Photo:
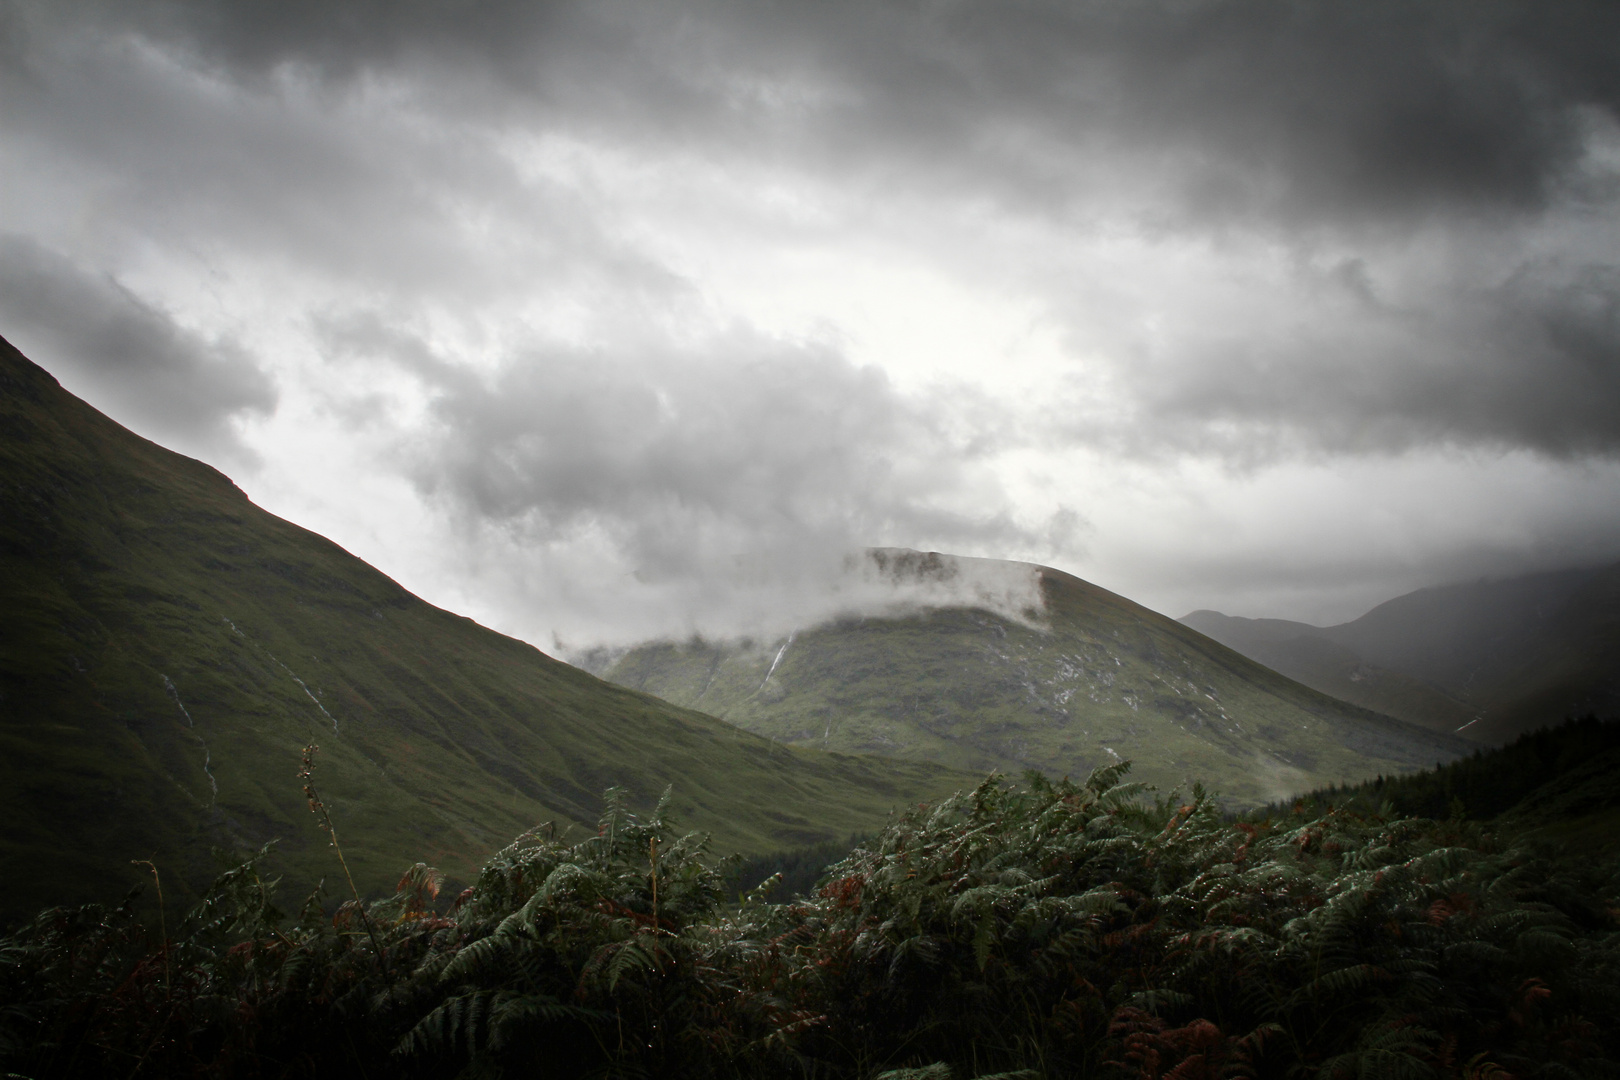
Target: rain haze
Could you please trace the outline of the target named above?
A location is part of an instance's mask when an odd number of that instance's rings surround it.
[[[138,433],[218,466],[265,508],[330,537],[427,599],[554,651],[668,635],[772,632],[881,595],[849,576],[849,553],[891,546],[1055,565],[1175,617],[1196,608],[1331,624],[1419,586],[1620,560],[1620,8],[1610,3],[882,0],[816,2],[384,0],[0,0],[0,332],[74,391]]]

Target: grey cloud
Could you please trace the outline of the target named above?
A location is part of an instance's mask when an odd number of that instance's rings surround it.
[[[1125,156],[1132,180],[1165,201],[1147,211],[1183,225],[1205,220],[1309,224],[1315,221],[1403,221],[1422,215],[1539,210],[1557,196],[1583,153],[1579,108],[1591,105],[1613,116],[1620,101],[1616,11],[1601,5],[1341,2],[1286,4],[1220,1],[1203,4],[1036,4],[1005,20],[1000,6],[954,6],[946,36],[956,73],[930,96],[971,124],[1034,127],[1051,143],[1072,148],[1078,160],[1053,178],[1058,185],[1090,168],[1089,156]],[[887,99],[901,102],[931,87],[897,85]],[[1000,162],[1016,172],[1025,164],[1009,153]],[[875,74],[890,70],[875,55],[866,67]]]
[[[1367,246],[1398,245],[1420,221],[1443,243],[1445,231],[1504,229],[1556,207],[1615,201],[1586,156],[1597,117],[1620,114],[1620,8],[1568,0],[1528,6],[1491,0],[1135,3],[829,3],[766,6],[711,0],[677,4],[469,2],[214,3],[154,0],[98,8],[109,42],[138,31],[266,92],[190,95],[144,76],[114,47],[62,52],[49,101],[20,110],[55,150],[78,154],[87,173],[112,162],[120,224],[153,218],[151,231],[282,253],[296,264],[401,296],[487,300],[509,289],[667,302],[685,283],[613,231],[615,210],[576,186],[523,174],[496,144],[512,130],[620,140],[629,150],[785,161],[814,175],[915,195],[936,188],[1179,238],[1207,227],[1250,226],[1306,247],[1322,226],[1378,226]],[[1189,327],[1168,356],[1132,360],[1119,374],[1134,424],[1102,423],[1084,435],[1141,451],[1194,450],[1265,460],[1292,451],[1375,452],[1428,443],[1529,447],[1557,455],[1611,452],[1617,408],[1603,274],[1538,269],[1495,289],[1461,289],[1414,316],[1380,309],[1366,267],[1348,260],[1338,278],[1363,308],[1310,326]],[[56,14],[28,7],[46,56]],[[356,107],[378,85],[396,95],[386,110]],[[330,97],[323,106],[277,101],[289,88]],[[334,85],[312,92],[298,73],[314,71]]]
[[[1386,453],[1433,445],[1506,450],[1525,449],[1557,458],[1620,455],[1620,266],[1543,261],[1524,265],[1499,285],[1455,294],[1419,311],[1378,308],[1367,300],[1365,282],[1352,281],[1347,288],[1362,301],[1349,311],[1320,311],[1317,321],[1213,328],[1180,341],[1169,355],[1136,358],[1130,376],[1136,408],[1125,424],[1070,431],[1085,441],[1109,441],[1139,454],[1176,447],[1256,464],[1299,452]]]
[[[742,330],[688,353],[661,346],[592,351],[556,348],[513,356],[489,379],[438,357],[419,340],[368,317],[328,320],[325,338],[338,351],[385,353],[433,387],[437,439],[417,454],[421,484],[451,496],[491,521],[518,522],[548,534],[609,516],[633,524],[650,573],[679,559],[688,546],[665,531],[675,520],[700,530],[706,522],[740,522],[751,533],[838,532],[855,537],[922,531],[969,542],[1019,534],[995,512],[966,514],[939,509],[937,498],[961,490],[964,467],[992,448],[948,431],[949,420],[901,396],[878,369],[856,367],[827,349],[772,341]]]
[[[1521,458],[1505,467],[1444,469],[1424,479],[1421,468],[1355,492],[1337,523],[1324,531],[1322,521],[1289,511],[1269,519],[1263,541],[1176,555],[1139,570],[1127,594],[1145,602],[1155,593],[1162,611],[1176,617],[1198,605],[1252,617],[1286,617],[1324,626],[1351,620],[1383,601],[1414,589],[1443,584],[1613,563],[1620,552],[1620,471],[1612,467],[1576,471],[1538,466]],[[1402,489],[1426,505],[1420,514],[1396,510],[1390,491]],[[1395,551],[1391,550],[1391,529],[1380,521],[1397,520]]]
[[[1325,227],[1384,230],[1365,246],[1398,245],[1419,222],[1437,244],[1466,229],[1488,232],[1580,203],[1615,204],[1588,152],[1601,122],[1620,116],[1620,7],[1585,1],[1432,0],[1114,2],[1059,0],[780,4],[385,0],[138,0],[66,6],[10,2],[5,42],[30,29],[34,61],[60,47],[60,64],[38,66],[50,94],[25,99],[20,126],[56,152],[78,154],[87,174],[106,166],[120,222],[155,217],[150,232],[279,253],[314,278],[317,268],[375,294],[486,299],[503,289],[542,290],[553,266],[560,290],[584,288],[619,305],[636,288],[668,298],[683,282],[612,235],[615,207],[520,172],[495,144],[504,133],[562,133],[643,151],[779,162],[891,197],[939,188],[1072,219],[1053,234],[1084,245],[1087,219],[1180,238],[1190,229],[1252,227],[1303,245]],[[1382,452],[1426,444],[1531,448],[1550,455],[1611,454],[1617,444],[1613,266],[1590,258],[1569,267],[1540,262],[1495,286],[1462,286],[1414,311],[1381,307],[1367,266],[1346,260],[1336,277],[1355,305],[1309,325],[1279,319],[1186,328],[1164,355],[1130,357],[1116,373],[1126,406],[1079,436],[1144,452],[1169,448],[1259,460],[1297,451]],[[521,433],[489,386],[444,373],[438,404],[446,430],[512,428],[508,440],[446,444],[452,463],[424,475],[490,520],[578,523],[597,513],[569,503],[567,479],[544,466],[576,451],[592,485],[656,500],[655,476]],[[506,399],[550,401],[523,371],[555,371],[562,396],[618,395],[622,414],[576,409],[551,421],[620,444],[674,422],[647,402],[715,427],[674,376],[648,376],[660,364],[763,396],[768,363],[746,377],[654,346],[645,362],[564,351],[505,371]],[[115,61],[130,34],[157,42],[237,86],[176,90]],[[868,446],[947,446],[919,411],[865,405]],[[695,481],[699,451],[668,436],[654,451],[688,467],[674,501],[689,517],[719,503]],[[108,45],[77,51],[59,43],[95,17]],[[774,466],[794,472],[809,493],[821,474],[777,456]],[[899,401],[888,387],[867,386],[872,402]],[[827,476],[858,463],[832,451]],[[372,92],[387,106],[344,113]],[[728,345],[742,355],[776,350],[755,342]]]
[[[1501,390],[1503,416],[1491,416],[1498,402],[1486,400],[1480,426],[1506,434],[1519,443],[1561,456],[1620,455],[1620,265],[1590,264],[1574,268],[1529,266],[1501,289],[1502,340],[1523,342],[1522,351],[1529,361],[1515,368],[1516,380]]]
[[[707,598],[688,598],[725,625],[741,600],[721,593],[770,595],[772,604],[800,607],[841,573],[846,554],[873,544],[1045,552],[1080,526],[1072,510],[1042,527],[1015,523],[1000,485],[978,468],[990,447],[951,426],[932,406],[905,398],[875,369],[857,367],[824,348],[785,344],[740,330],[686,352],[657,347],[608,350],[538,349],[513,355],[492,374],[478,374],[434,354],[420,340],[369,315],[326,318],[321,331],[331,356],[381,356],[418,376],[434,395],[430,424],[410,439],[410,471],[421,488],[471,527],[496,529],[535,550],[578,542],[607,547],[647,588],[709,590]]]
[[[246,90],[133,47],[124,35],[55,26],[56,11],[33,17],[28,55],[31,72],[8,98],[7,146],[36,169],[21,171],[12,193],[12,219],[48,235],[51,220],[76,198],[95,218],[102,248],[159,237],[205,264],[246,251],[287,260],[311,283],[333,290],[355,283],[419,296],[493,298],[567,278],[572,287],[609,281],[618,293],[661,294],[681,286],[668,272],[615,237],[590,192],[543,176],[525,175],[499,144],[510,128],[490,101],[462,110],[433,82],[323,88],[298,73]],[[82,238],[82,220],[67,226]]]
[[[349,77],[372,65],[391,62],[413,53],[472,51],[483,61],[505,55],[526,56],[555,31],[565,31],[579,5],[538,0],[499,0],[469,3],[457,0],[353,0],[327,4],[316,0],[242,0],[226,5],[186,0],[155,0],[138,6],[108,5],[103,10],[110,21],[125,17],[146,32],[179,39],[204,55],[241,69],[263,71],[290,60],[320,68],[336,79]]]
[[[484,71],[566,117],[628,129],[633,139],[717,139],[887,175],[904,166],[912,183],[940,182],[1085,214],[1088,201],[1120,187],[1119,171],[1159,201],[1141,212],[1170,221],[1374,222],[1459,213],[1533,213],[1575,192],[1588,133],[1582,110],[1620,115],[1620,8],[1592,0],[1554,0],[1534,5],[1488,0],[1346,0],[1285,4],[1232,0],[1173,3],[1058,2],[831,3],[533,4],[512,2],[154,3],[108,9],[134,13],[137,24],[251,76],[281,62],[299,63],[338,79],[380,67],[403,70],[418,61]]]
[[[243,413],[271,411],[277,398],[272,383],[247,352],[229,341],[208,339],[182,327],[111,278],[86,273],[66,259],[25,238],[0,235],[0,316],[9,340],[118,419],[160,439],[178,439],[194,448],[245,455],[230,422]]]

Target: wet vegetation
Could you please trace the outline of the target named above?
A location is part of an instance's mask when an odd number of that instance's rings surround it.
[[[627,1076],[901,1078],[1046,1077],[1614,1077],[1620,1061],[1620,885],[1614,867],[1457,814],[1438,820],[1331,806],[1234,821],[1205,792],[1151,799],[1120,765],[1094,772],[1086,782],[996,781],[906,814],[830,868],[813,895],[772,903],[770,881],[739,898],[725,887],[734,865],[710,857],[704,837],[674,830],[664,805],[642,819],[613,791],[595,834],[572,840],[542,826],[501,850],[459,896],[439,895],[436,872],[417,864],[387,900],[307,901],[292,919],[277,912],[259,854],[221,876],[200,903],[175,923],[137,919],[132,903],[49,910],[0,943],[0,1068],[26,1077],[175,1076],[270,1077]]]
[[[871,842],[872,837],[853,834],[843,841],[828,841],[738,859],[727,880],[728,891],[739,894],[751,891],[771,879],[776,879],[767,893],[774,898],[813,895],[830,866],[842,860],[862,844]]]

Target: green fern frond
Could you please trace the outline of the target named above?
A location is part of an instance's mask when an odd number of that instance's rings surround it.
[[[875,1075],[871,1080],[951,1080],[953,1074],[948,1064],[938,1062],[927,1066],[904,1068],[886,1071]]]

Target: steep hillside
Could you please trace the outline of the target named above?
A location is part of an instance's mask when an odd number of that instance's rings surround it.
[[[1590,713],[1620,715],[1620,564],[1603,568],[1565,571],[1420,590],[1388,601],[1352,622],[1324,628],[1280,620],[1248,620],[1200,610],[1180,621],[1242,653],[1320,691],[1438,729],[1451,729],[1482,742],[1499,743],[1569,716]]]
[[[1468,725],[1477,718],[1477,708],[1418,678],[1371,663],[1361,653],[1326,636],[1320,628],[1285,620],[1239,618],[1201,609],[1178,621],[1294,680],[1330,696],[1434,730],[1469,735]]]
[[[889,618],[853,619],[808,629],[779,641],[653,643],[634,648],[606,668],[607,677],[793,745],[887,754],[974,770],[1035,768],[1051,774],[1078,776],[1122,758],[1132,759],[1139,778],[1167,787],[1198,776],[1237,803],[1253,804],[1325,783],[1433,765],[1461,753],[1464,742],[1356,708],[1314,692],[1165,617],[1065,573],[1031,566],[1045,608],[1025,619],[956,606]],[[912,553],[907,559],[879,552],[901,572],[941,575],[972,573],[974,560]]]
[[[327,540],[261,511],[220,472],[142,440],[65,392],[50,376],[0,340],[0,713],[0,866],[6,885],[0,918],[33,911],[46,903],[114,895],[144,873],[129,860],[155,858],[171,894],[213,874],[210,846],[243,849],[280,839],[275,865],[295,885],[342,878],[294,778],[304,744],[320,743],[315,778],[362,888],[390,887],[404,865],[422,857],[463,878],[518,832],[548,818],[575,825],[596,821],[606,785],[623,785],[643,808],[673,783],[678,821],[714,832],[721,848],[757,852],[880,826],[891,807],[947,793],[971,780],[933,766],[790,750],[710,718],[607,683],[420,600]]]

